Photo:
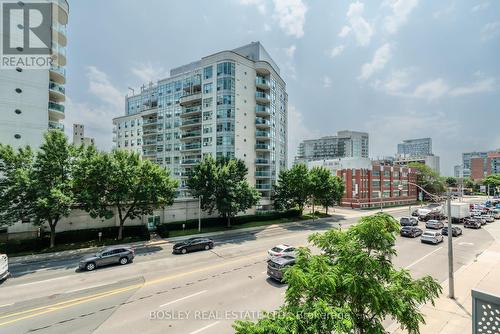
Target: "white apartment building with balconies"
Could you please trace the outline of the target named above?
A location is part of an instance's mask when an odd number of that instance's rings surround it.
[[[52,3],[52,13],[53,21],[51,22],[52,40],[51,54],[55,57],[50,69],[24,69],[19,67],[15,69],[0,69],[0,143],[9,144],[15,147],[29,145],[37,148],[42,142],[44,133],[49,129],[65,129],[62,121],[65,117],[64,108],[66,75],[65,71],[66,61],[66,50],[67,40],[66,27],[68,22],[69,6],[66,0],[44,0],[48,3]],[[21,8],[23,4],[20,0],[18,4]],[[18,51],[22,53],[22,48],[18,47]]]
[[[262,198],[258,208],[265,210],[271,207],[271,189],[280,171],[287,167],[287,101],[286,84],[281,77],[279,68],[259,42],[254,42],[236,49],[218,52],[191,63],[171,70],[170,77],[142,87],[140,93],[127,96],[125,115],[114,119],[113,138],[115,148],[132,150],[141,154],[143,159],[151,160],[171,170],[174,177],[180,180],[179,197],[189,197],[186,187],[187,172],[206,156],[237,158],[244,161],[248,169],[248,180],[261,192]]]

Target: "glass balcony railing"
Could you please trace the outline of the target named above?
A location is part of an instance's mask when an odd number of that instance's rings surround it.
[[[266,144],[256,144],[255,147],[257,149],[270,150],[270,145]]]
[[[192,158],[188,159],[183,159],[181,163],[184,164],[196,164],[201,162],[201,159],[197,158]]]
[[[156,125],[157,123],[157,119],[144,119],[143,121],[143,125]]]
[[[262,99],[269,99],[269,95],[264,92],[257,91],[256,93],[256,97]]]
[[[270,138],[270,133],[266,131],[256,131],[256,137],[263,137]]]
[[[271,184],[256,184],[256,189],[259,190],[270,190],[271,188]]]
[[[269,114],[270,112],[270,111],[269,107],[268,107],[261,105],[257,104],[256,109],[255,108],[256,113],[260,113]]]
[[[51,129],[58,129],[64,131],[64,124],[59,122],[53,121],[49,121],[48,124],[48,128]]]
[[[196,137],[201,136],[201,131],[190,131],[182,133],[182,138]]]
[[[269,164],[270,160],[269,162],[269,159],[261,158],[256,158],[255,162],[257,163],[255,164]]]
[[[65,94],[65,89],[63,85],[56,83],[52,81],[50,81],[49,84],[49,88],[50,90],[58,92],[62,94]]]
[[[256,77],[256,84],[259,85],[264,85],[268,86],[269,85],[269,81],[263,77]]]
[[[201,106],[194,106],[196,107],[191,107],[183,108],[181,112],[183,114],[198,112],[201,112],[202,109]]]
[[[182,146],[182,150],[190,150],[201,149],[201,143],[193,143],[191,144],[187,144]]]
[[[61,55],[65,57],[66,59],[66,48],[57,43],[54,39],[52,42],[52,49],[53,53],[56,53]]]
[[[54,110],[58,112],[64,113],[65,108],[64,105],[62,105],[58,103],[50,101],[49,100],[48,107],[50,110]]]
[[[60,33],[65,36],[67,35],[67,29],[66,25],[64,25],[58,22],[53,22],[52,29]]]
[[[189,118],[191,119],[186,119],[182,120],[181,125],[181,126],[185,126],[190,125],[197,124],[201,123],[201,118]]]
[[[156,145],[157,143],[157,141],[153,140],[145,140],[142,145],[144,146],[151,145]]]
[[[50,71],[51,71],[55,72],[64,77],[66,76],[66,72],[64,67],[53,64],[52,66],[51,64]]]
[[[269,177],[271,176],[271,172],[269,171],[256,171],[255,174],[256,177]]]
[[[255,124],[258,125],[270,125],[270,121],[260,117],[257,117],[255,121]]]

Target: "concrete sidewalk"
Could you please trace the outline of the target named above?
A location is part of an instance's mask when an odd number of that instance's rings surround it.
[[[491,294],[500,295],[500,222],[498,220],[484,227],[496,239],[486,250],[477,257],[475,261],[464,266],[455,272],[455,299],[448,298],[448,280],[443,283],[443,292],[439,299],[435,301],[435,305],[429,304],[424,305],[421,310],[427,323],[421,327],[421,334],[437,334],[472,333],[472,306],[471,289],[477,289]],[[407,333],[399,329],[394,325],[389,328],[389,332],[394,333]]]

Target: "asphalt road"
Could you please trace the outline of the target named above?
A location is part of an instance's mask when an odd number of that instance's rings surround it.
[[[236,319],[257,317],[262,310],[272,311],[282,303],[287,287],[266,278],[266,251],[278,243],[288,243],[298,246],[307,245],[307,236],[315,231],[319,232],[341,224],[343,228],[355,222],[358,218],[335,217],[334,221],[295,226],[290,225],[258,232],[215,237],[217,245],[212,251],[175,255],[171,253],[171,245],[154,246],[141,250],[132,264],[99,269],[93,272],[75,272],[78,259],[47,261],[12,267],[12,277],[0,286],[0,333],[185,333],[189,334],[232,333],[231,323]],[[393,260],[397,266],[409,269],[416,278],[429,274],[442,282],[447,279],[447,254],[446,241],[437,246],[421,244],[419,239],[398,238],[396,246],[399,255]],[[465,230],[463,236],[454,239],[455,270],[468,263],[491,244],[493,240],[487,229]],[[396,219],[408,213],[407,208],[392,212]]]

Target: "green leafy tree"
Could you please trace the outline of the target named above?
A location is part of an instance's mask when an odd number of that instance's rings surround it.
[[[498,191],[498,190],[500,187],[500,174],[493,174],[486,177],[482,180],[482,184],[485,186],[489,186],[490,188],[490,194],[489,194],[490,196],[492,192]]]
[[[333,176],[331,172],[324,167],[320,166],[321,167],[313,167],[309,172],[311,185],[310,183],[311,200],[313,204],[313,213],[314,211],[314,204],[316,203],[326,208],[326,212],[328,215],[328,207],[332,206],[341,201],[345,188],[343,181],[338,176]]]
[[[9,145],[4,145],[0,144],[0,225],[9,226],[19,221],[32,216],[31,211],[31,207],[28,200],[30,193],[30,179],[32,172],[34,161],[34,154],[30,147],[26,147],[15,150]]]
[[[44,136],[44,142],[36,153],[36,157],[30,177],[29,195],[27,200],[30,206],[31,217],[34,218],[34,224],[40,226],[48,224],[50,231],[50,247],[53,248],[55,244],[56,227],[61,218],[68,216],[75,203],[75,198],[73,190],[73,181],[72,177],[75,165],[77,153],[77,149],[73,146],[69,144],[67,138],[62,131],[49,131]]]
[[[458,182],[456,178],[454,177],[445,177],[444,180],[445,185],[448,187],[456,187],[458,186]]]
[[[278,210],[287,210],[295,208],[298,208],[302,214],[311,192],[311,184],[310,175],[306,165],[301,163],[295,165],[290,169],[281,171],[274,189],[274,196],[273,196],[275,208]]]
[[[473,189],[475,186],[475,184],[473,180],[469,178],[464,178],[463,182],[464,188]]]
[[[433,301],[441,291],[439,283],[430,276],[414,280],[407,269],[395,269],[391,261],[392,256],[396,255],[395,242],[399,229],[397,221],[391,216],[384,213],[374,215],[362,218],[359,223],[346,230],[333,229],[321,234],[314,234],[309,237],[309,241],[322,252],[318,255],[313,255],[309,249],[303,248],[299,249],[296,264],[285,272],[285,280],[288,284],[284,304],[274,313],[267,314],[256,322],[238,321],[233,325],[237,334],[286,334],[347,333],[386,333],[382,323],[387,317],[395,319],[408,333],[419,333],[419,327],[424,321],[419,305]]]
[[[88,147],[81,155],[79,164],[75,172],[75,189],[78,189],[78,203],[94,218],[104,218],[108,219],[114,216],[114,208],[118,214],[119,224],[118,241],[123,239],[123,226],[127,219],[134,219],[143,215],[150,215],[156,209],[173,204],[174,197],[178,182],[169,176],[169,172],[163,168],[149,161],[143,161],[137,153],[118,150],[108,153],[97,152],[94,148]]]
[[[446,190],[446,183],[440,178],[439,174],[428,166],[424,164],[420,163],[410,163],[409,166],[417,171],[417,184],[423,188],[428,192],[435,195],[439,195],[443,194]]]
[[[248,170],[243,161],[238,159],[222,159],[216,160],[211,157],[207,157],[199,164],[192,169],[187,180],[187,185],[191,193],[195,197],[199,197],[201,202],[201,208],[211,214],[216,210],[221,217],[227,220],[227,226],[230,227],[230,220],[240,212],[244,212],[257,204],[260,198],[260,193],[254,188],[249,185],[246,177]]]

